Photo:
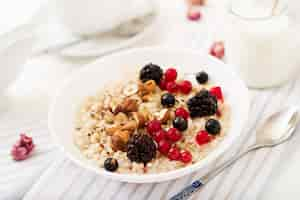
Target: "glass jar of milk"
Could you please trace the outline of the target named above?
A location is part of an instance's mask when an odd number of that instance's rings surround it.
[[[229,10],[229,25],[226,29],[226,35],[225,39],[227,62],[236,66],[239,73],[249,87],[254,88],[264,88],[278,86],[294,78],[299,70],[300,62],[300,42],[299,38],[300,30],[287,13],[287,5],[281,2],[272,8],[272,0],[268,1],[264,0],[254,0],[250,1],[246,0],[237,0],[231,2]]]

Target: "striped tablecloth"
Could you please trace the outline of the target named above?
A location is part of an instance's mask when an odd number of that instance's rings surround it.
[[[67,199],[76,200],[84,199],[119,200],[134,199],[138,200],[145,199],[151,200],[166,199],[177,192],[193,180],[197,179],[202,172],[195,173],[176,180],[154,184],[134,184],[122,183],[105,179],[75,165],[65,157],[53,144],[48,133],[45,106],[31,103],[21,105],[13,111],[6,112],[0,115],[0,199],[7,200],[23,199],[30,200],[42,199],[47,200]],[[214,200],[212,199],[248,200],[259,199],[262,190],[283,157],[288,147],[296,147],[300,137],[300,133],[295,139],[279,147],[259,151],[245,157],[232,167],[222,173],[199,192],[193,196],[193,199]],[[211,166],[221,163],[246,147],[255,140],[255,130],[267,115],[275,111],[286,104],[297,104],[300,93],[300,78],[282,87],[263,91],[251,91],[252,98],[249,119],[238,142],[225,154]],[[168,31],[165,36],[165,44],[199,49],[207,46],[209,42],[206,29],[207,25],[214,23],[205,18],[215,14],[207,11],[202,23],[192,23],[185,21],[184,10],[181,4],[176,4],[174,9],[177,13],[181,12],[180,16],[171,13],[173,19],[178,21],[167,20]],[[30,159],[20,162],[13,162],[9,155],[10,147],[16,140],[20,132],[25,132],[33,136],[37,148],[34,154]],[[61,65],[56,70],[64,70],[65,74],[69,71],[62,67],[67,65],[77,66],[76,62],[52,56],[45,58],[40,58],[40,62],[34,64],[38,68],[43,62],[53,66]],[[39,106],[45,110],[35,109]]]

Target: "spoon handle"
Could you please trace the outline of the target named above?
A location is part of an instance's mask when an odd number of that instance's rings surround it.
[[[238,160],[248,153],[254,150],[261,148],[262,147],[258,146],[255,145],[248,148],[244,151],[238,154],[227,161],[218,166],[211,171],[205,175],[200,179],[195,181],[191,184],[182,190],[182,191],[170,198],[170,200],[187,200],[192,194],[201,189],[203,185],[204,185],[214,178],[220,173],[233,164]]]

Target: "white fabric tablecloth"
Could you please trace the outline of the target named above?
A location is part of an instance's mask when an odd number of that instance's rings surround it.
[[[193,180],[200,177],[198,172],[176,180],[155,184],[134,184],[122,183],[105,179],[75,165],[64,156],[51,141],[47,128],[47,97],[67,74],[84,64],[91,62],[92,60],[67,59],[54,55],[44,55],[33,59],[27,63],[24,74],[11,90],[11,94],[14,99],[8,109],[0,114],[0,199],[12,200],[17,199],[33,200],[38,199],[50,200],[63,199],[123,199],[147,199],[152,200],[165,199],[178,191]],[[215,199],[220,200],[224,199],[237,200],[242,199],[251,200],[261,198],[261,192],[268,180],[270,180],[275,172],[278,164],[282,162],[287,152],[300,150],[297,145],[300,139],[300,134],[296,134],[295,139],[279,147],[258,151],[244,158],[231,168],[220,175],[195,195],[192,199]],[[222,39],[222,23],[215,20],[219,14],[213,6],[216,2],[211,1],[210,5],[204,9],[203,19],[198,23],[187,21],[185,17],[185,8],[181,2],[167,1],[159,1],[163,7],[161,20],[164,20],[164,27],[157,27],[157,34],[164,35],[162,45],[206,50],[213,40]],[[280,88],[262,91],[251,91],[252,100],[249,119],[238,143],[214,164],[221,163],[254,141],[255,130],[265,116],[275,111],[283,105],[291,103],[297,104],[300,93],[300,78]],[[20,162],[12,161],[9,155],[10,149],[21,131],[32,135],[36,144],[36,151],[30,159]],[[164,33],[159,32],[164,29]]]

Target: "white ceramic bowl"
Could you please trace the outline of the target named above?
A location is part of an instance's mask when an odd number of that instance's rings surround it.
[[[91,170],[102,176],[121,181],[138,183],[155,182],[159,182],[177,178],[196,171],[206,169],[211,162],[215,160],[231,146],[236,142],[244,125],[248,115],[249,103],[248,91],[241,79],[233,71],[231,66],[227,65],[216,59],[206,55],[202,55],[198,52],[189,50],[178,50],[162,48],[147,48],[130,50],[107,56],[75,72],[69,77],[58,91],[50,107],[49,116],[49,128],[55,142],[62,148],[64,153],[72,160],[83,168]],[[74,128],[75,113],[82,102],[87,96],[94,95],[105,85],[109,82],[113,83],[114,80],[127,79],[126,74],[134,72],[149,62],[156,63],[163,67],[176,66],[180,73],[190,73],[204,70],[208,72],[212,80],[218,84],[223,88],[226,102],[231,106],[231,112],[230,129],[223,141],[203,160],[187,167],[165,173],[140,175],[111,173],[91,164],[87,159],[83,157],[78,148],[74,145],[72,136]]]

